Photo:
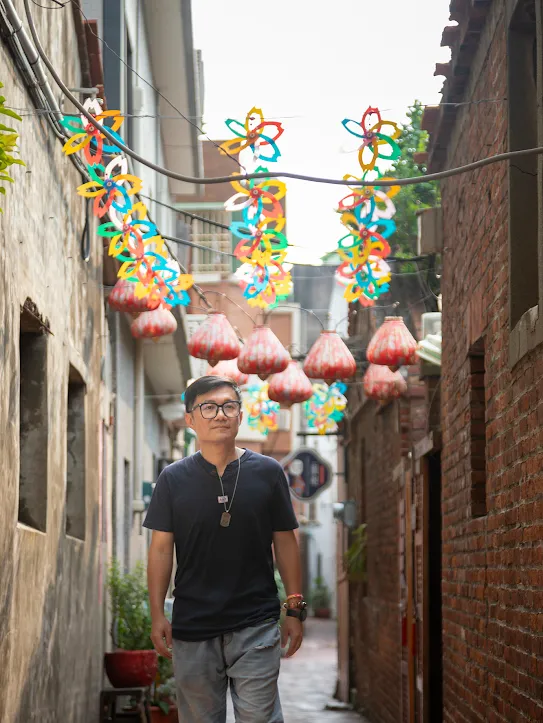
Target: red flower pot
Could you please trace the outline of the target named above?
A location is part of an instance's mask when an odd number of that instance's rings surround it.
[[[179,723],[178,710],[176,706],[170,706],[169,714],[164,714],[158,706],[151,706],[150,710],[151,712],[151,723]]]
[[[158,656],[156,650],[139,650],[135,651],[120,650],[110,653],[105,653],[104,658],[105,669],[109,680],[114,688],[146,687],[152,684],[156,677],[158,664]]]

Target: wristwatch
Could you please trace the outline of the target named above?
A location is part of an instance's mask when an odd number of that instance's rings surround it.
[[[301,601],[296,608],[286,606],[286,616],[294,617],[300,620],[300,622],[304,622],[307,617],[307,603]]]

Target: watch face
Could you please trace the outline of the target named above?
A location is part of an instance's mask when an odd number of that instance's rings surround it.
[[[304,608],[300,610],[300,614],[299,618],[301,622],[304,622],[306,620],[307,616],[307,610],[304,606]]]

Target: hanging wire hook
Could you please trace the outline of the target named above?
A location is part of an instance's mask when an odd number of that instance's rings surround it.
[[[244,308],[236,302],[231,299],[227,294],[214,290],[207,290],[205,294],[213,293],[223,297],[236,306],[249,318],[254,325],[256,325],[256,322]]]
[[[266,311],[262,311],[263,319],[265,324],[267,323],[267,319],[276,309],[281,308],[285,308],[292,309],[292,306],[284,305],[278,305],[271,309]],[[300,310],[312,315],[316,318],[320,325],[321,325],[322,331],[326,331],[325,326],[320,317],[311,310],[305,308],[300,306],[299,308]]]

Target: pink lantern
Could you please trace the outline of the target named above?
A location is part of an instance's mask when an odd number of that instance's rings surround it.
[[[286,369],[290,360],[290,355],[270,328],[266,326],[255,326],[240,353],[237,362],[239,370],[246,374],[257,374],[263,381],[271,374],[278,374]]]
[[[308,378],[296,362],[291,360],[288,366],[283,372],[273,375],[269,384],[268,393],[269,399],[288,407],[295,403],[300,403],[309,399],[313,393],[312,385]]]
[[[209,367],[206,373],[208,375],[225,377],[232,380],[234,382],[240,387],[248,383],[249,378],[248,375],[242,373],[238,368],[236,360],[225,360],[218,362],[216,366],[212,367]]]
[[[163,307],[152,311],[147,311],[139,315],[131,324],[131,332],[134,338],[155,338],[175,333],[177,326],[177,322],[172,312]]]
[[[196,358],[206,359],[212,368],[220,361],[238,358],[241,346],[234,330],[223,312],[210,312],[205,320],[186,344],[190,355]]]
[[[373,364],[388,366],[394,371],[403,365],[410,363],[417,347],[417,342],[406,327],[402,317],[386,317],[384,322],[372,338],[368,346],[366,354],[368,361]]]
[[[303,370],[310,379],[322,379],[328,382],[339,380],[348,379],[354,376],[356,372],[356,363],[350,351],[335,331],[322,331],[320,335],[309,351],[303,366]]]
[[[136,313],[150,311],[157,309],[161,301],[159,296],[150,294],[142,298],[138,298],[135,294],[136,283],[123,279],[118,279],[108,298],[108,303],[113,310],[121,312]]]
[[[367,397],[381,401],[387,401],[393,399],[398,398],[407,391],[407,384],[399,371],[394,373],[387,366],[370,364],[364,376],[364,391]]]

